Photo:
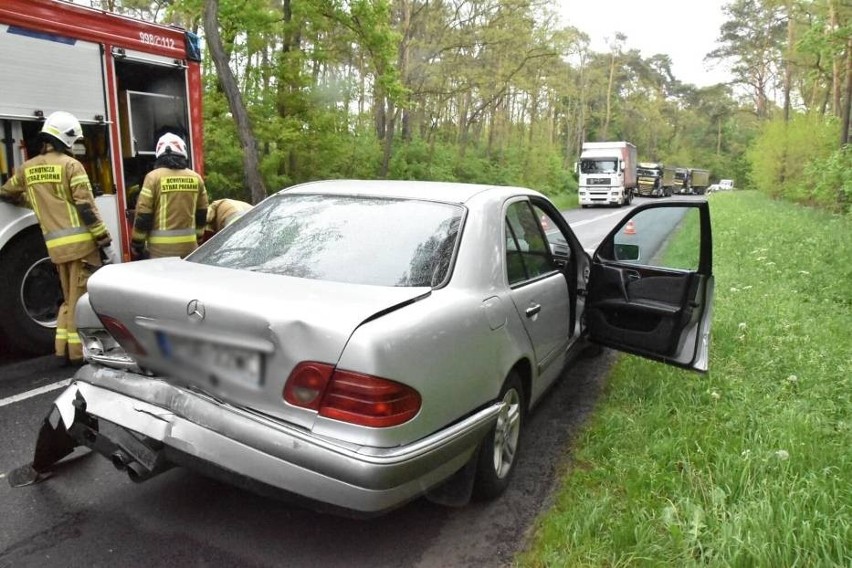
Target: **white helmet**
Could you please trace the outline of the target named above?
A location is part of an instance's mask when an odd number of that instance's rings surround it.
[[[68,112],[60,111],[56,111],[49,115],[42,126],[41,132],[49,135],[70,149],[76,141],[83,137],[82,128],[77,118]]]
[[[186,145],[182,138],[172,133],[166,133],[160,137],[157,143],[155,153],[156,159],[167,153],[171,153],[179,155],[187,159],[188,155]]]

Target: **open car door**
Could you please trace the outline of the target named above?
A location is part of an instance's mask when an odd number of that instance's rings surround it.
[[[593,257],[588,285],[588,300],[586,308],[586,324],[590,339],[596,343],[676,366],[704,372],[708,367],[709,339],[713,299],[712,244],[709,208],[707,201],[678,201],[644,205],[633,209],[602,242]]]

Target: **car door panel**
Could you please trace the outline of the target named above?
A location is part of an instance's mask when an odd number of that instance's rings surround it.
[[[641,276],[639,271],[607,266],[595,265],[592,278],[596,281],[609,283],[602,292],[596,287],[590,299],[592,306],[587,313],[588,325],[597,333],[611,337],[615,341],[635,349],[656,351],[669,357],[674,354],[678,345],[680,323],[683,318],[688,317],[689,307],[685,310],[682,304],[690,285],[691,278],[660,275],[650,275],[648,270],[643,270],[645,277]]]
[[[567,289],[564,277],[559,273],[552,273],[551,275],[512,290],[511,296],[518,313],[521,318],[533,345],[537,362],[542,369],[548,366],[552,358],[563,350],[569,334],[568,324],[570,313]]]
[[[592,340],[617,349],[674,365],[702,371],[706,370],[712,297],[712,242],[710,238],[709,209],[706,202],[678,202],[640,207],[630,213],[602,243],[592,262],[586,311],[587,330]],[[653,219],[655,208],[667,208],[665,214]],[[636,258],[619,256],[623,250],[629,250]],[[649,236],[643,240],[635,236],[644,232]],[[680,266],[687,260],[695,265]]]

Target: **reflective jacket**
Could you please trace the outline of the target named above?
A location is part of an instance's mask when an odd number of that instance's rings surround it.
[[[49,151],[25,162],[21,167],[0,189],[0,197],[14,204],[31,207],[37,217],[52,262],[59,264],[83,258],[96,251],[97,247],[109,245],[111,241],[108,231],[101,218],[95,203],[88,177],[82,164],[73,157],[54,151]]]
[[[197,248],[197,243],[202,235],[206,221],[208,199],[203,178],[191,169],[178,170],[166,168],[157,168],[148,174],[144,179],[137,203],[132,239],[135,247],[141,247],[147,240],[148,250],[151,257],[177,256],[183,257]]]
[[[242,201],[231,199],[218,199],[209,204],[207,215],[207,225],[206,230],[215,233],[219,231],[236,220],[240,216],[252,208],[251,204]]]

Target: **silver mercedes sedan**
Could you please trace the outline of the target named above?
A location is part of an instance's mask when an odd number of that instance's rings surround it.
[[[77,306],[78,325],[88,362],[54,403],[39,433],[33,462],[12,472],[9,482],[20,487],[46,478],[54,464],[82,445],[102,454],[138,482],[178,465],[252,489],[298,496],[316,506],[367,515],[384,512],[424,494],[442,503],[495,498],[506,488],[521,454],[525,417],[581,350],[592,342],[685,368],[706,371],[713,288],[709,207],[706,201],[668,201],[631,209],[590,258],[552,202],[536,191],[515,187],[400,181],[326,181],[295,186],[271,196],[183,260],[170,258],[103,267],[89,280],[89,293]]]

